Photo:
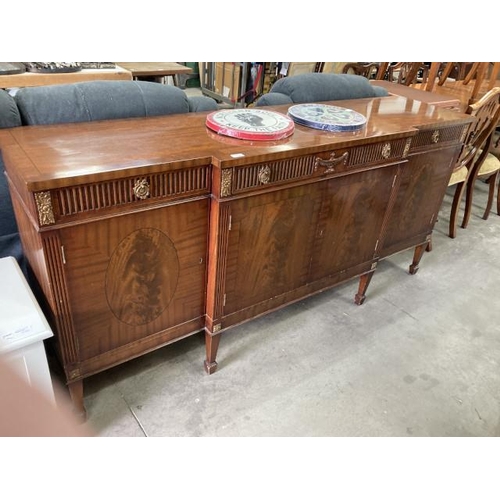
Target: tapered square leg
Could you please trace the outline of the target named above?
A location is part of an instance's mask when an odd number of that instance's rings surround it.
[[[414,253],[413,261],[412,263],[409,267],[409,273],[412,275],[416,274],[419,268],[419,264],[422,257],[429,244],[429,242],[425,242],[425,243],[416,247]]]
[[[359,280],[358,292],[355,296],[354,302],[358,305],[362,305],[366,298],[366,291],[369,285],[371,280],[374,273],[374,270],[361,276]]]
[[[206,357],[204,364],[205,371],[209,374],[213,374],[216,370],[218,365],[216,361],[216,357],[219,345],[220,339],[220,334],[216,335],[212,335],[206,331],[205,333]]]
[[[78,381],[71,382],[67,385],[70,395],[71,400],[73,405],[73,410],[76,416],[84,421],[86,420],[86,410],[84,406],[83,393],[83,380],[76,380]]]

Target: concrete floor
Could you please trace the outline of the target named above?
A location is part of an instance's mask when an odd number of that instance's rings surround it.
[[[169,436],[173,437],[208,436],[500,436],[500,234],[500,218],[494,211],[486,222],[480,218],[486,199],[486,184],[478,182],[473,213],[467,230],[459,228],[457,238],[453,240],[446,235],[453,188],[447,193],[433,236],[433,251],[424,255],[419,272],[413,277],[407,271],[413,251],[403,252],[380,263],[368,290],[366,302],[360,307],[352,302],[357,289],[357,279],[225,332],[222,336],[218,356],[219,370],[209,377],[203,370],[204,340],[202,335],[195,335],[87,379],[83,385],[89,424],[97,436]]]

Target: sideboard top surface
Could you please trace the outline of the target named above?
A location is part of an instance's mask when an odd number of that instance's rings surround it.
[[[459,125],[470,121],[470,116],[397,96],[390,96],[381,98],[333,101],[328,104],[352,109],[367,117],[367,125],[363,130],[356,132],[333,133],[296,125],[293,135],[282,140],[272,141],[247,141],[220,135],[208,129],[205,124],[207,112],[157,117],[138,118],[43,126],[26,126],[13,128],[2,132],[3,155],[9,175],[15,176],[32,191],[114,179],[124,175],[136,175],[163,170],[194,167],[211,163],[221,168],[292,157],[298,154],[311,154],[339,147],[346,147],[412,136],[420,129]],[[289,105],[268,108],[286,114]]]

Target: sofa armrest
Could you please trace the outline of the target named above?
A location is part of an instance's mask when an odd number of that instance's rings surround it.
[[[192,112],[211,111],[215,111],[218,109],[217,102],[213,99],[209,97],[205,96],[188,96],[189,111]]]
[[[21,119],[19,111],[15,101],[13,97],[7,92],[1,89],[0,90],[0,128],[7,128],[12,127],[21,126]]]
[[[375,94],[375,97],[384,97],[389,95],[388,91],[384,88],[379,86],[373,85],[372,84],[372,88]]]
[[[255,106],[259,107],[260,106],[280,105],[285,104],[293,104],[292,99],[288,96],[282,93],[278,92],[270,92],[259,97],[255,103]]]

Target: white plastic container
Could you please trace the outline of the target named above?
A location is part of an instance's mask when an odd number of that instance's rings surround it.
[[[0,356],[32,386],[42,392],[55,404],[54,392],[43,341],[53,336],[51,329],[24,276],[15,258],[11,257],[0,258]]]

